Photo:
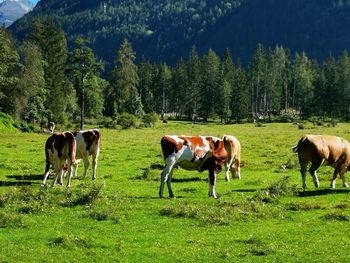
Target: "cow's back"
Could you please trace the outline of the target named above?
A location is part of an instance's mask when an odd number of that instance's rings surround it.
[[[321,158],[328,161],[327,162],[329,165],[339,160],[344,153],[348,151],[346,141],[340,137],[328,135],[312,135],[308,134],[303,136],[299,141],[297,146],[294,150],[298,152],[299,157],[307,161],[312,161],[316,158]]]

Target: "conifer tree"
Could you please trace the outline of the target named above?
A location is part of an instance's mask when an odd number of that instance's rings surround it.
[[[19,95],[18,92],[21,92],[16,89],[18,81],[19,61],[19,54],[15,48],[14,43],[7,31],[3,28],[0,28],[0,111],[16,116],[16,97]]]
[[[111,96],[113,103],[114,112],[118,114],[125,112],[138,115],[143,114],[143,110],[139,94],[137,89],[139,82],[139,78],[137,72],[137,66],[133,63],[136,57],[135,53],[132,48],[131,44],[125,39],[121,45],[120,49],[117,52],[117,56],[115,62],[115,67],[110,74]]]

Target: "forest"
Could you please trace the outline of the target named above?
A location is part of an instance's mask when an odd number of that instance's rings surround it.
[[[239,60],[233,61],[229,48],[220,56],[211,49],[201,56],[197,53],[195,45],[188,52],[188,57],[179,59],[173,67],[163,63],[155,64],[148,61],[140,54],[136,54],[132,47],[132,43],[125,39],[119,47],[115,47],[115,58],[113,67],[107,71],[103,62],[96,57],[87,40],[80,37],[75,39],[73,48],[68,48],[66,34],[52,19],[38,19],[33,22],[30,33],[21,43],[15,42],[9,32],[3,27],[0,31],[0,110],[20,122],[37,125],[51,121],[64,125],[71,123],[79,123],[83,118],[95,119],[102,125],[109,127],[131,120],[131,125],[137,120],[157,114],[163,119],[171,118],[194,121],[204,121],[215,120],[225,123],[238,123],[250,121],[292,121],[309,118],[330,119],[346,121],[350,119],[350,59],[346,50],[338,57],[329,56],[323,63],[310,59],[305,52],[291,54],[290,50],[282,46],[268,47],[258,44],[247,66],[242,66]]]

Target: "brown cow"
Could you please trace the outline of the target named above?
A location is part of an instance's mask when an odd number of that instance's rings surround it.
[[[215,187],[217,173],[221,172],[221,165],[226,161],[227,155],[223,141],[216,137],[212,136],[172,136],[166,135],[161,140],[161,144],[163,155],[166,165],[161,175],[161,181],[159,193],[159,197],[163,197],[164,187],[165,183],[167,183],[170,198],[174,196],[171,185],[172,174],[175,167],[178,166],[186,170],[197,170],[201,172],[205,170],[209,170],[209,196],[216,198]]]
[[[236,137],[229,135],[223,135],[221,139],[224,142],[225,148],[227,152],[227,159],[225,167],[225,175],[226,181],[230,181],[229,175],[230,170],[231,172],[232,178],[236,178],[240,179],[241,178],[240,171],[240,159],[241,147],[240,143]]]
[[[339,175],[343,182],[343,187],[349,187],[346,181],[345,172],[349,169],[350,163],[350,143],[344,139],[339,137],[327,135],[304,135],[299,141],[297,146],[293,147],[293,151],[298,153],[299,161],[301,169],[302,181],[302,186],[305,190],[306,182],[307,163],[312,162],[309,171],[314,180],[315,187],[319,187],[319,181],[316,172],[320,167],[322,165],[328,165],[330,166],[335,167],[331,184],[331,188],[335,188],[335,181],[339,173]]]
[[[45,146],[46,165],[44,178],[42,184],[46,185],[46,182],[49,172],[50,165],[53,165],[54,171],[54,178],[52,184],[53,187],[57,180],[59,173],[60,175],[60,179],[59,184],[63,184],[63,176],[65,172],[65,166],[67,162],[67,168],[68,176],[67,187],[70,187],[71,175],[71,166],[76,163],[75,157],[76,147],[76,141],[74,135],[70,132],[64,132],[62,133],[56,133],[50,136],[47,140]]]

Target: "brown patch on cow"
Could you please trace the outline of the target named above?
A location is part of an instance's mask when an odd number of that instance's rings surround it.
[[[189,136],[179,136],[180,139],[184,140],[184,145],[188,145],[189,143],[192,152],[194,152],[196,147],[197,146],[201,147],[205,147],[205,144],[202,138],[198,136],[193,136],[195,137]]]
[[[163,156],[164,160],[174,152],[178,152],[183,147],[183,143],[181,142],[177,143],[174,139],[168,136],[164,136],[161,140],[161,147],[163,152]]]
[[[99,133],[96,137],[95,132],[94,130],[90,130],[83,132],[82,135],[84,139],[86,146],[86,150],[90,152],[90,149],[92,145],[95,141],[98,142],[99,135]]]

